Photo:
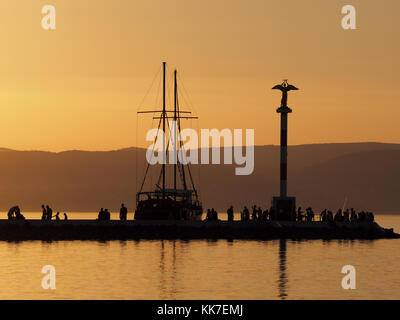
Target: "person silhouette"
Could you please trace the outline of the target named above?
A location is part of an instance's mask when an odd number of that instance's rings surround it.
[[[250,215],[249,211],[247,207],[248,206],[244,206],[243,214],[244,220],[245,221],[249,221]]]
[[[66,213],[64,213],[64,220],[68,220],[68,217]]]
[[[104,212],[103,208],[101,208],[98,215],[98,220],[104,220]]]
[[[120,220],[122,221],[126,221],[127,219],[127,215],[128,211],[126,207],[125,207],[123,203],[121,204],[120,215]]]
[[[233,208],[232,204],[228,209],[227,211],[228,221],[233,221],[234,219],[234,215]]]
[[[21,214],[19,206],[16,206],[15,213],[15,219],[20,220],[25,220],[25,217]]]
[[[46,208],[45,207],[43,203],[41,207],[42,209],[42,213],[41,220],[46,220],[47,214]]]
[[[255,221],[257,217],[257,209],[256,205],[253,205],[252,210],[252,217],[251,217],[253,221]]]
[[[212,210],[208,209],[207,210],[206,220],[208,221],[212,220],[211,211]]]
[[[49,206],[50,205],[46,205],[46,210],[47,208],[46,213],[46,220],[52,220],[52,215],[53,211],[52,210]]]
[[[111,220],[111,218],[110,213],[108,209],[105,209],[104,214],[104,216],[105,220],[109,220],[107,221]]]
[[[302,212],[303,213],[302,209],[301,211],[301,207],[298,207],[297,214],[297,219],[300,223],[302,220],[303,216]]]
[[[17,206],[14,206],[10,208],[7,215],[9,220],[11,220],[15,219],[15,213],[17,209]]]
[[[218,214],[214,208],[211,209],[212,216],[212,220],[213,220],[217,221],[218,219]]]

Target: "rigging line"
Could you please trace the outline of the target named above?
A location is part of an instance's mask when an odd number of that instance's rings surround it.
[[[160,94],[162,83],[162,77],[159,77],[159,80],[155,97],[155,104],[153,105],[157,106],[160,102],[161,105],[161,94]],[[155,126],[154,125],[154,117],[156,114],[156,112],[152,113],[153,117],[152,116],[151,127]]]
[[[180,178],[181,184],[182,184],[183,177],[182,173],[181,166],[177,165],[179,166],[177,166]]]
[[[189,94],[187,92],[183,84],[182,85],[182,86],[186,92],[187,99],[186,100],[184,93],[183,95],[183,91],[178,91],[182,94],[181,95],[187,104],[188,102],[187,98],[188,99],[190,100]],[[200,165],[198,165],[198,171],[197,169],[198,174],[199,188],[201,188],[200,173]],[[189,118],[186,118],[190,120],[191,127],[193,127],[193,123],[192,119],[198,119],[198,117],[193,117]],[[196,126],[197,132],[200,132],[199,127],[199,122],[196,122]],[[190,102],[192,109],[196,109],[192,103]],[[193,177],[192,179],[191,177],[191,181],[194,186],[194,184]],[[198,146],[197,151],[201,151]],[[188,170],[190,170],[190,166],[188,164]],[[195,111],[195,114],[197,114],[197,111]],[[191,171],[190,174],[192,177]]]
[[[179,73],[178,76],[181,84],[181,86],[186,95],[191,107],[194,109],[195,114],[198,114],[197,108],[195,106],[192,102],[192,101],[188,92],[188,91],[184,85],[183,79],[181,77]]]
[[[138,150],[137,146],[138,138],[138,134],[139,130],[138,125],[138,115],[136,112],[136,135],[135,148],[137,148],[133,151],[135,151],[135,190],[135,194],[137,193],[138,183]],[[137,201],[136,201],[136,205],[137,205]],[[135,201],[136,199],[136,197],[135,196]]]
[[[181,86],[179,86],[183,88],[183,91],[179,90],[182,94],[181,95],[185,101],[186,102],[194,109],[196,115],[197,113],[197,109],[191,101],[190,97],[183,83],[182,79],[179,74]],[[197,198],[198,196],[198,194],[196,189],[194,183],[193,177],[190,169],[190,165],[188,163],[188,170],[192,186],[193,190],[194,189],[196,196]],[[200,175],[201,177],[200,170],[200,166],[198,166],[198,172],[199,188],[201,183],[200,180]],[[191,122],[191,127],[192,125],[192,120]],[[185,96],[186,94],[186,98]]]
[[[162,82],[162,77],[159,77],[159,81],[158,83],[157,90],[155,98],[155,103],[154,105],[156,106],[160,104],[161,106],[161,102],[162,98],[160,92],[161,92]]]
[[[198,199],[198,195],[191,172],[190,167],[190,163],[187,163],[187,166],[190,179],[193,190],[195,193],[197,199]],[[185,153],[186,156],[186,152],[183,143],[182,145],[182,141],[180,141],[181,143],[181,151],[182,149]],[[179,111],[179,104],[178,95],[177,97],[177,103],[178,113]],[[180,118],[179,121],[179,134],[181,134],[180,129]],[[186,190],[186,179],[184,182],[185,188]],[[183,172],[183,177],[184,175],[184,170]],[[185,169],[183,168],[182,168],[183,170]],[[192,119],[191,122],[192,124]]]
[[[184,159],[183,156],[182,150],[184,150],[181,134],[181,127],[180,116],[178,119],[178,128],[180,144],[180,149],[182,157],[182,161]],[[182,162],[181,167],[182,165],[182,181],[184,190],[187,190],[186,180],[184,167]],[[179,96],[177,96],[176,99],[177,108],[178,114],[180,109],[179,106]],[[185,154],[186,156],[186,153]]]
[[[196,197],[198,197],[197,191],[195,187],[191,172],[190,167],[188,162],[188,170],[192,186],[193,189],[195,193]]]
[[[201,162],[198,162],[197,167],[198,165],[198,186],[199,190],[203,190],[201,188]],[[201,134],[200,117],[197,122],[196,120],[196,124],[197,128],[196,128],[198,133]],[[201,150],[201,143],[199,148],[199,144],[197,147],[197,152],[201,151]],[[201,152],[200,153],[200,158],[201,156]],[[195,106],[194,109],[196,109]]]
[[[189,174],[192,187],[195,192],[196,197],[198,196],[197,193],[197,191],[195,187],[193,179],[190,168],[190,163],[188,163],[188,170]],[[192,122],[194,121],[190,120],[191,124],[191,128],[192,126]]]
[[[144,176],[141,186],[140,191],[138,192],[142,192],[142,191],[146,178],[150,165],[154,152],[155,145],[157,141],[159,131],[161,123],[161,121],[160,119],[157,131],[157,134],[155,139],[155,143],[153,144],[153,148],[150,160],[148,163]]]
[[[154,105],[156,106],[160,104],[161,106],[162,98],[160,92],[161,92],[162,82],[162,77],[159,77],[159,79],[156,93],[155,98],[155,103]],[[156,112],[153,112],[153,116],[151,122],[151,126],[153,129],[155,120],[154,117],[156,114]],[[154,176],[155,175],[151,174],[150,179],[150,185],[153,185],[154,180]],[[159,131],[161,123],[161,118],[159,121],[157,134],[157,136]],[[161,71],[161,66],[160,69]],[[154,152],[154,149],[153,150]]]
[[[159,67],[157,72],[154,78],[153,79],[153,80],[150,87],[146,93],[144,97],[139,105],[137,109],[137,111],[140,111],[140,109],[142,106],[144,102],[144,101],[147,97],[153,86],[156,79],[157,79],[159,72],[160,74],[161,68],[162,67]]]
[[[167,157],[169,146],[170,141],[168,138],[167,146],[165,152],[165,159],[167,159]],[[161,176],[159,176],[157,184],[160,184],[162,172],[161,170],[160,175]],[[169,124],[167,121],[167,125],[169,129]],[[166,140],[166,136],[165,134],[165,138]]]
[[[169,78],[167,78],[167,101],[168,105],[171,105],[173,99],[170,92],[172,91],[173,79],[173,75],[168,66],[167,67],[167,74],[169,71]]]

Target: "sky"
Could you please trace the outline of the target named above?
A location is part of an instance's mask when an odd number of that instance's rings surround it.
[[[73,149],[108,150],[151,144],[143,140],[143,133],[150,128],[152,120],[137,118],[137,111],[155,108],[157,90],[146,95],[163,61],[167,61],[169,73],[177,68],[188,100],[181,98],[181,108],[188,104],[200,119],[197,123],[191,121],[186,124],[195,128],[255,129],[255,145],[279,144],[279,115],[275,112],[280,102],[280,92],[270,88],[286,79],[301,90],[289,93],[288,105],[294,110],[289,117],[288,143],[292,145],[315,143],[378,141],[400,143],[400,89],[400,41],[400,2],[396,0],[345,0],[270,1],[266,0],[145,0],[2,0],[0,4],[0,39],[2,43],[0,54],[0,147],[22,150],[37,150],[60,151]],[[348,4],[355,5],[357,16],[357,30],[344,30],[341,25],[342,7]],[[43,30],[41,9],[46,3],[56,7],[56,30]]]

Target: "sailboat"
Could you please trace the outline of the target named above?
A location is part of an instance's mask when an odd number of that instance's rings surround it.
[[[144,191],[145,182],[149,171],[150,163],[148,163],[145,172],[141,186],[136,195],[136,201],[135,220],[201,220],[203,211],[202,204],[199,198],[198,192],[195,186],[190,169],[189,164],[185,165],[174,160],[173,169],[173,182],[166,181],[166,165],[164,160],[161,166],[161,170],[158,181],[152,190]],[[166,110],[166,63],[163,61],[163,87],[162,110],[150,111],[142,111],[137,113],[160,113],[159,117],[152,117],[159,120],[158,128],[162,128],[163,132],[166,133],[166,121],[173,120],[175,124],[174,132],[169,131],[169,134],[173,134],[175,141],[173,150],[175,159],[178,159],[178,152],[184,152],[182,141],[177,143],[177,136],[180,137],[181,129],[181,119],[198,119],[189,115],[192,112],[179,110],[177,75],[177,70],[174,71],[174,110]],[[163,144],[164,155],[167,155],[169,144],[165,149],[165,138]],[[189,176],[190,184],[187,182]]]

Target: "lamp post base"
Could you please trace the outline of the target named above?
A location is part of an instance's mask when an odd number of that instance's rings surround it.
[[[274,210],[276,214],[276,218],[277,220],[286,221],[295,221],[296,219],[296,197],[273,197],[272,200],[272,207]]]

